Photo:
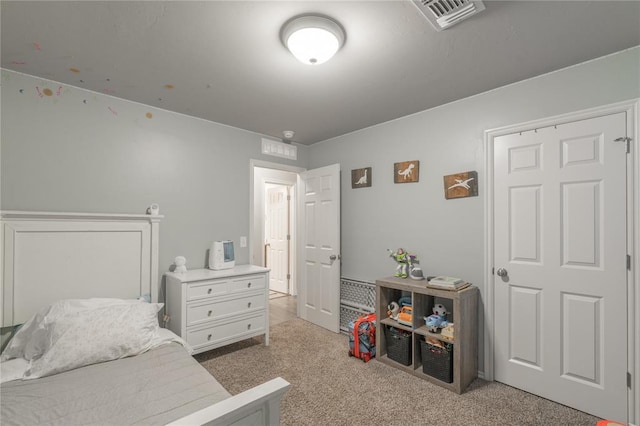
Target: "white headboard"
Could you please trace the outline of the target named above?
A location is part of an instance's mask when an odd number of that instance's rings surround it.
[[[0,327],[6,327],[23,323],[43,306],[59,299],[99,297],[133,298],[150,293],[153,300],[158,301],[158,246],[159,223],[162,215],[101,214],[1,211],[0,282]]]

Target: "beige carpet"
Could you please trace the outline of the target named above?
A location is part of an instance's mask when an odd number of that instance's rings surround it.
[[[280,375],[292,385],[282,404],[282,425],[288,425],[475,425],[595,425],[597,418],[496,382],[488,382],[478,379],[461,396],[374,360],[366,363],[348,356],[348,337],[343,334],[335,334],[302,320],[296,319],[271,327],[270,346],[265,347],[260,339],[251,339],[198,355],[196,359],[231,393],[235,394]]]

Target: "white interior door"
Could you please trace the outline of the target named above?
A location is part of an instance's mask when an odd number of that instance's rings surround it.
[[[298,295],[299,301],[299,313],[302,318],[332,331],[339,332],[340,302],[340,166],[337,164],[307,171],[300,174],[301,206],[301,241],[300,272],[301,284]]]
[[[290,238],[289,227],[290,223],[289,216],[289,187],[284,185],[267,185],[266,190],[266,210],[265,214],[266,220],[265,229],[266,267],[271,269],[269,276],[270,280],[269,286],[270,290],[282,293],[289,293],[289,279],[290,275],[289,266],[289,244]]]
[[[626,135],[625,112],[494,139],[495,309],[495,376],[496,380],[603,418],[627,422],[627,397],[626,200],[626,145],[613,140]]]

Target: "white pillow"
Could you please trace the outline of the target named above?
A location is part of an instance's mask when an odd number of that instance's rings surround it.
[[[44,307],[21,327],[16,333],[5,348],[0,358],[3,361],[15,358],[22,358],[29,360],[37,358],[43,354],[45,347],[45,338],[44,329],[46,325],[68,314],[76,312],[108,306],[144,303],[137,299],[93,298],[88,299],[68,299],[58,301]]]
[[[17,358],[11,360],[0,362],[0,383],[8,382],[13,380],[22,379],[29,366],[29,362],[21,358]]]
[[[108,306],[70,313],[46,324],[43,331],[44,349],[42,356],[31,360],[30,368],[25,373],[25,379],[32,379],[50,375],[92,364],[139,354],[149,349],[158,337],[158,328],[157,313],[164,304],[146,303],[135,303]]]

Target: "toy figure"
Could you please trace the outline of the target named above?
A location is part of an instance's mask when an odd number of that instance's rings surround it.
[[[400,310],[400,307],[397,302],[392,302],[388,305],[388,309],[387,313],[389,317],[390,318],[394,320],[398,320],[398,314]]]
[[[445,327],[450,323],[446,320],[446,316],[447,312],[445,307],[441,304],[436,304],[433,308],[433,314],[425,318],[425,323],[428,328],[430,332],[438,332],[438,329]]]
[[[408,253],[402,248],[398,248],[397,252],[387,249],[391,256],[398,263],[395,275],[397,277],[405,278],[409,277],[415,280],[423,280],[424,278],[422,271],[418,264],[417,256]]]
[[[398,263],[396,270],[395,276],[397,277],[406,278],[408,275],[409,269],[409,263],[408,265],[409,258],[408,254],[402,248],[398,248],[397,252],[394,252],[389,249],[386,250],[390,253],[390,256]]]
[[[412,307],[410,306],[403,306],[398,314],[398,318],[397,319],[398,323],[411,327],[413,326]]]
[[[183,256],[177,256],[174,260],[176,267],[174,271],[174,272],[179,273],[183,273],[187,271],[186,264],[186,258]]]
[[[409,255],[408,257],[409,271],[410,269],[409,276],[410,278],[416,280],[423,280],[424,278],[423,272],[422,272],[421,268],[416,264],[420,263],[415,255]]]

